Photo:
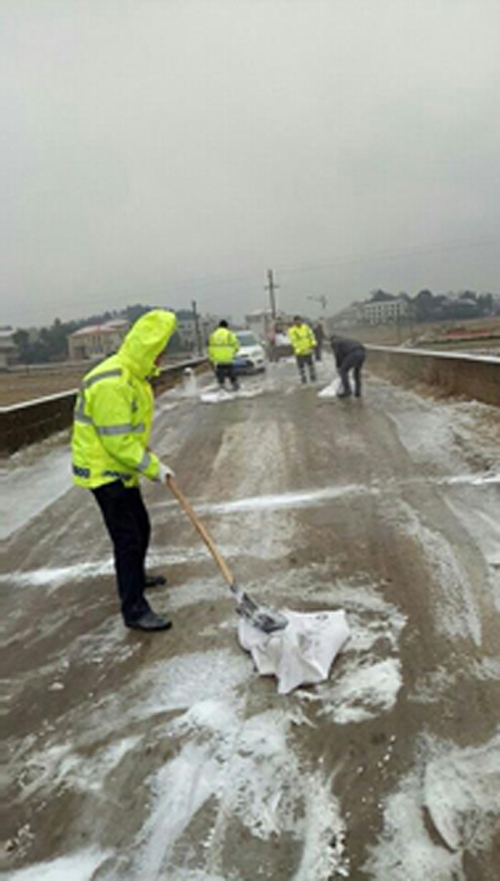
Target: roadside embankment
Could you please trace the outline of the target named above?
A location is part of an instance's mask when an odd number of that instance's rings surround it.
[[[457,353],[407,349],[377,346],[367,346],[368,357],[367,361],[369,369],[376,374],[406,385],[424,383],[442,390],[445,394],[464,396],[490,404],[500,406],[500,358],[475,356]]]
[[[57,393],[5,407],[0,407],[0,455],[10,454],[23,447],[40,440],[71,425],[77,389],[72,389],[67,391]],[[175,384],[187,368],[200,369],[206,364],[206,359],[198,358],[164,367],[154,383],[155,391],[160,392]]]

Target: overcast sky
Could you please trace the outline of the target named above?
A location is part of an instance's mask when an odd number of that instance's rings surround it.
[[[327,296],[329,314],[378,286],[393,291],[469,289],[500,291],[500,1],[493,0],[0,0],[0,186],[1,324],[47,324],[137,302],[184,307],[196,298],[201,312],[229,313],[236,317],[266,304],[266,270],[274,268],[281,308],[318,315],[321,307],[307,297]]]

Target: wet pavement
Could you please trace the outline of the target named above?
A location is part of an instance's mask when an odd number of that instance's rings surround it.
[[[68,465],[64,435],[12,459],[2,473],[4,547],[1,578],[3,630],[2,675],[6,697],[8,766],[3,877],[20,881],[155,881],[327,881],[338,878],[390,881],[498,881],[500,860],[500,410],[472,402],[440,400],[368,377],[364,399],[341,401],[317,396],[333,376],[333,362],[325,362],[317,387],[299,387],[293,363],[272,364],[266,378],[248,378],[241,396],[220,403],[209,388],[178,388],[159,398],[154,447],[169,463],[247,591],[264,602],[298,611],[345,609],[352,635],[323,684],[279,697],[274,679],[259,678],[238,643],[233,602],[209,555],[165,488],[150,484],[143,489],[154,527],[149,567],[168,576],[169,585],[150,594],[154,609],[171,617],[175,626],[167,633],[144,635],[124,630],[118,614],[109,545],[91,495],[75,488],[65,490]]]

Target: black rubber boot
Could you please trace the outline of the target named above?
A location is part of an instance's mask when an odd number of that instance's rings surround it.
[[[166,585],[167,581],[165,577],[161,575],[146,575],[145,582],[145,588],[147,589]]]
[[[148,632],[167,630],[171,628],[172,624],[170,621],[159,616],[151,610],[150,610],[136,620],[125,622],[128,628],[140,630]]]

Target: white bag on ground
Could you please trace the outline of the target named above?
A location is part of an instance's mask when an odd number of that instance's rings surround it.
[[[342,386],[342,382],[340,378],[334,378],[330,384],[323,389],[318,393],[318,398],[333,398],[337,397],[340,391]]]
[[[289,622],[287,627],[283,630],[267,634],[254,627],[243,617],[239,623],[238,633],[241,646],[251,654],[257,669],[261,675],[275,675],[278,680],[278,693],[287,694],[300,685],[315,684],[328,678],[330,669],[334,659],[348,638],[350,633],[344,610],[309,613],[296,613],[285,609],[284,613]]]

